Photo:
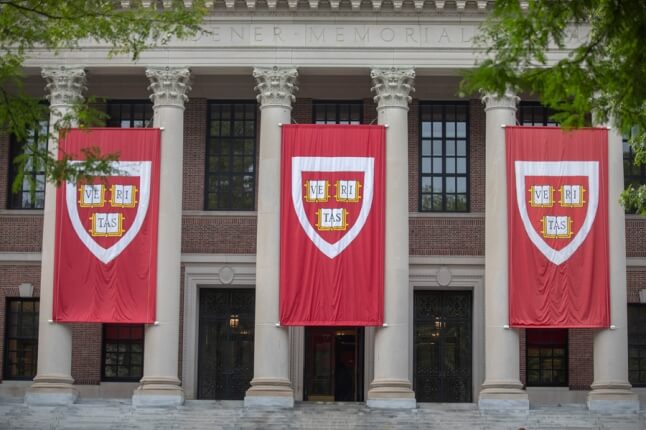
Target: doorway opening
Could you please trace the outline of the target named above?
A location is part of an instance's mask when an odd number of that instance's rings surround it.
[[[364,327],[305,327],[305,353],[304,400],[315,401],[342,401],[359,402],[363,401],[364,381]]]
[[[414,297],[414,384],[417,402],[472,402],[472,291],[415,291]]]
[[[197,399],[242,400],[253,376],[253,368],[255,293],[254,289],[225,289],[201,288],[199,299],[199,333],[197,395]]]

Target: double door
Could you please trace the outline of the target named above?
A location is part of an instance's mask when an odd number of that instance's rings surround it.
[[[222,289],[200,288],[198,363],[198,391],[197,395],[199,399],[242,400],[253,376],[255,293],[253,289]]]
[[[414,299],[414,385],[417,401],[422,402],[472,402],[472,293],[468,291],[415,291]]]

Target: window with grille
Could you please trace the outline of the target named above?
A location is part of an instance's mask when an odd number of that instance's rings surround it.
[[[646,184],[646,165],[643,164],[639,165],[635,165],[635,154],[632,148],[628,143],[628,138],[623,138],[623,143],[624,176],[624,186],[627,187],[631,185],[636,188],[642,185]]]
[[[209,102],[208,110],[205,182],[205,210],[253,210],[255,205],[256,141],[257,105],[255,101],[241,101],[237,102]]]
[[[7,298],[5,345],[4,354],[4,379],[33,379],[36,374],[37,366],[38,333],[39,311],[39,299]]]
[[[646,386],[646,305],[642,304],[628,304],[628,355],[629,363],[628,367],[629,373],[629,382],[634,386]]]
[[[567,329],[526,329],[526,364],[527,386],[568,386],[568,333]]]
[[[555,113],[553,109],[544,106],[537,102],[520,102],[517,113],[518,123],[522,126],[558,126],[558,123],[549,118]]]
[[[363,106],[362,101],[315,101],[313,104],[313,118],[315,124],[361,124],[363,120]]]
[[[144,330],[144,325],[116,324],[103,324],[102,373],[102,380],[109,381],[136,381],[140,380],[143,374]]]
[[[23,176],[19,189],[15,192],[13,190],[13,185],[19,173],[19,165],[13,162],[18,156],[23,154],[28,155],[34,153],[34,150],[46,150],[47,145],[49,121],[41,121],[37,129],[29,130],[25,141],[18,141],[13,134],[10,140],[9,175],[9,184],[8,203],[7,207],[10,209],[40,209],[44,208],[45,189],[46,182],[45,177],[45,168],[41,160],[31,158],[27,158],[24,165]]]
[[[420,103],[420,211],[439,212],[467,212],[469,208],[469,129],[468,103]]]
[[[153,123],[153,106],[150,101],[140,100],[133,101],[123,100],[107,102],[107,112],[108,118],[105,124],[109,127],[132,128],[139,128],[152,127]]]

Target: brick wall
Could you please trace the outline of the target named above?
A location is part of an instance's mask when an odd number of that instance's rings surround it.
[[[409,247],[411,255],[449,255],[472,256],[484,255],[484,216],[480,217],[464,217],[460,218],[446,217],[415,217],[409,219]]]
[[[0,252],[40,252],[41,248],[42,234],[42,211],[33,211],[33,214],[25,215],[24,210],[21,214],[10,213],[0,215]]]
[[[627,289],[628,303],[640,303],[639,296],[639,291],[642,289],[646,289],[646,268],[642,268],[641,270],[631,270],[627,272]]]
[[[8,134],[0,132],[0,172],[4,173],[0,175],[0,208],[6,208],[8,201],[8,192],[10,185],[8,184],[9,178],[8,174],[10,166],[9,156],[10,152],[10,140]]]
[[[221,253],[244,254],[255,254],[256,244],[256,216],[224,216],[198,215],[192,216],[184,215],[182,226],[182,253]]]
[[[102,324],[76,323],[69,325],[72,331],[72,375],[75,384],[95,385],[100,383],[101,377],[101,368]]]
[[[420,116],[419,107],[419,100],[413,99],[409,107],[408,124],[408,152],[409,200],[409,212],[419,212],[419,207],[420,177],[419,173],[420,151],[419,120]]]
[[[469,150],[470,185],[470,211],[483,213],[485,210],[485,119],[485,113],[480,99],[474,99],[469,102],[469,140],[470,145]]]
[[[625,228],[626,234],[626,253],[628,257],[646,257],[646,246],[643,245],[646,243],[646,217],[628,216],[626,219],[626,224]]]
[[[186,105],[184,118],[183,183],[183,189],[182,204],[184,210],[200,210],[204,209],[205,162],[206,144],[207,110],[207,103],[206,99],[192,98]]]
[[[594,376],[593,371],[593,329],[570,329],[568,335],[569,358],[568,362],[569,370],[569,387],[573,390],[588,390],[593,381]]]

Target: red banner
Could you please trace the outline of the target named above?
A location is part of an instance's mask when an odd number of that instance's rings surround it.
[[[506,127],[509,263],[509,321],[511,326],[543,328],[555,327],[574,328],[608,327],[610,323],[609,298],[608,191],[608,142],[606,129],[585,129],[567,132],[555,127]]]
[[[97,147],[104,153],[119,153],[119,159],[113,163],[114,175],[96,178],[88,183],[78,184],[67,182],[57,189],[57,198],[53,320],[61,322],[151,323],[155,321],[160,144],[160,129],[111,129],[71,130],[59,142],[61,152],[71,155],[73,159],[80,159],[82,148]]]
[[[280,324],[285,325],[366,326],[383,324],[384,251],[385,129],[381,126],[339,125],[284,125],[282,131],[280,297]]]

